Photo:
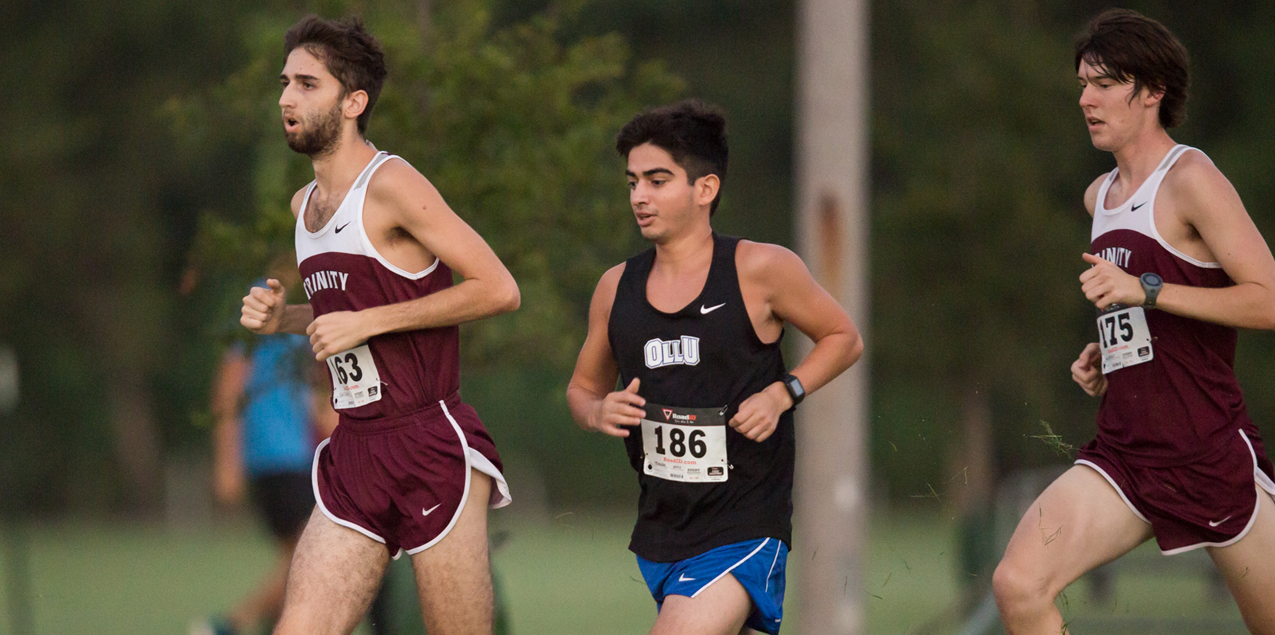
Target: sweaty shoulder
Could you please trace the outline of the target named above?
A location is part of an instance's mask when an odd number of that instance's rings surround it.
[[[420,193],[425,192],[437,195],[435,188],[421,173],[401,158],[396,157],[387,160],[377,168],[368,183],[368,197],[380,204],[391,204],[404,203],[420,205],[421,201]]]
[[[1096,178],[1087,188],[1084,194],[1084,204],[1091,218],[1095,213],[1097,200],[1102,184],[1107,177],[1106,173]]]
[[[1198,150],[1189,150],[1182,155],[1168,172],[1163,181],[1160,196],[1168,195],[1174,210],[1183,220],[1193,224],[1196,214],[1225,208],[1228,203],[1238,203],[1239,199],[1234,187],[1209,158]]]
[[[779,284],[791,274],[806,271],[805,263],[792,251],[780,245],[741,240],[736,248],[736,267],[740,278],[753,283],[770,284]]]
[[[613,299],[618,288],[618,284],[626,268],[627,262],[622,262],[608,269],[601,277],[595,291],[595,299],[604,296],[608,301],[608,306]]]
[[[301,207],[304,201],[306,193],[313,183],[313,182],[295,192],[290,204],[292,212],[295,218],[299,215]]]
[[[603,322],[608,320],[618,288],[618,284],[626,267],[626,263],[623,262],[608,269],[601,277],[595,289],[590,308],[590,321],[599,320]]]

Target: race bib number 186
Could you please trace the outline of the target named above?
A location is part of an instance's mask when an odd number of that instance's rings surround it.
[[[658,405],[648,402],[645,407],[646,414],[641,423],[644,455],[643,470],[645,474],[668,480],[691,483],[723,482],[728,480],[729,466],[726,447],[726,425],[723,408],[681,408]]]
[[[333,382],[333,405],[335,409],[345,409],[357,407],[380,400],[383,393],[379,373],[368,346],[365,344],[329,357],[327,361]]]
[[[1151,360],[1154,356],[1151,336],[1148,328],[1144,309],[1140,307],[1130,307],[1100,314],[1097,319],[1102,355],[1102,370],[1104,374],[1118,369],[1143,363]]]

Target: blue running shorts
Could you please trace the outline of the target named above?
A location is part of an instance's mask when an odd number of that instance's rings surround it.
[[[653,562],[637,556],[638,565],[658,608],[662,606],[667,595],[680,595],[694,598],[729,572],[743,587],[752,599],[753,609],[745,623],[748,628],[774,635],[779,632],[782,619],[782,607],[785,589],[785,575],[788,547],[781,541],[774,538],[762,538],[735,543],[716,548],[688,559],[669,563]]]

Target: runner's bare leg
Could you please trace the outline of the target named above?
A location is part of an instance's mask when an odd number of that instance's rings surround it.
[[[289,573],[283,612],[274,635],[345,635],[352,632],[367,610],[376,592],[389,559],[385,545],[351,529],[336,524],[316,508],[298,544]]]
[[[732,575],[726,574],[694,598],[680,595],[670,595],[666,597],[650,635],[735,635],[748,632],[743,626],[752,608],[751,598],[741,584]]]
[[[1006,632],[1012,635],[1066,635],[1063,617],[1053,601],[1065,588],[1085,573],[1126,553],[1152,536],[1151,527],[1135,515],[1112,486],[1093,468],[1078,465],[1071,468],[1050,485],[1029,508],[1017,527],[994,574],[993,587]]]
[[[446,536],[436,544],[411,556],[427,632],[431,635],[457,635],[461,634],[490,635],[493,627],[493,596],[488,548],[487,517],[488,503],[492,485],[490,477],[471,468],[470,488],[459,518]]]
[[[1272,556],[1275,552],[1275,502],[1266,491],[1258,488],[1258,515],[1249,531],[1241,540],[1227,547],[1208,549],[1210,555],[1222,573],[1238,605],[1249,632],[1259,635],[1275,635],[1275,560]]]

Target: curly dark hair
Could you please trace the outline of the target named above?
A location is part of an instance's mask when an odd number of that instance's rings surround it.
[[[326,20],[314,15],[309,15],[294,24],[285,35],[285,57],[297,48],[302,48],[323,62],[328,71],[341,83],[345,95],[361,90],[368,95],[368,103],[356,121],[361,134],[365,133],[372,110],[381,92],[387,73],[384,55],[380,45],[374,37],[365,30],[360,17],[351,17],[340,20]]]
[[[616,138],[616,148],[620,155],[627,158],[633,148],[648,142],[668,152],[676,163],[685,170],[691,183],[708,174],[714,174],[724,184],[728,162],[728,148],[726,134],[726,119],[720,108],[692,99],[645,110],[637,115],[621,129]],[[711,205],[711,214],[716,212],[721,196],[720,188]]]

